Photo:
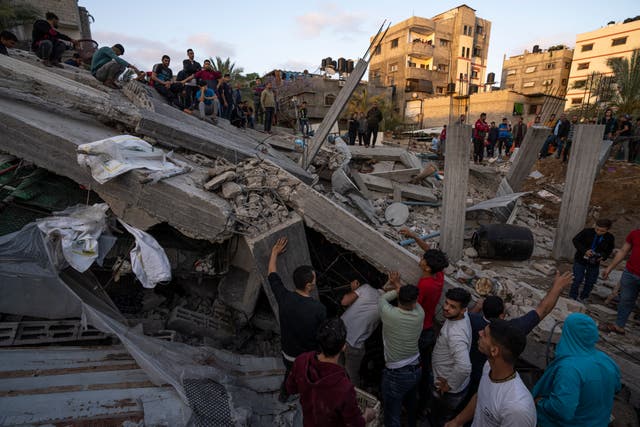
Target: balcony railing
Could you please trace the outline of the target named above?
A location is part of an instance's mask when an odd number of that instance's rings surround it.
[[[444,74],[437,71],[414,67],[407,67],[406,70],[406,74],[405,78],[409,79],[428,80],[439,80]]]
[[[434,46],[431,44],[420,42],[414,42],[409,44],[408,51],[408,55],[421,58],[429,58],[433,57],[434,53]]]

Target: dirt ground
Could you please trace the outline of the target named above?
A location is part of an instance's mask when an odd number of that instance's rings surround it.
[[[640,165],[614,160],[609,160],[599,174],[594,185],[590,203],[590,207],[586,225],[591,226],[596,218],[610,218],[614,223],[611,231],[617,242],[622,242],[630,230],[640,227]],[[525,202],[545,205],[540,211],[540,217],[548,223],[556,224],[560,209],[560,204],[551,202],[534,194],[542,188],[562,198],[567,165],[554,158],[548,158],[537,162],[533,169],[542,173],[543,177],[536,180],[530,177],[526,181],[522,190],[535,192],[525,197]]]

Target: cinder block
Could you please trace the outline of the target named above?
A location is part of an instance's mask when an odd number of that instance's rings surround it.
[[[0,324],[0,346],[22,345],[33,344],[42,344],[59,342],[82,341],[108,338],[108,335],[90,326],[86,329],[82,329],[80,321],[75,320],[66,320],[64,321],[45,321],[23,322],[10,322]],[[13,332],[14,336],[12,340],[9,337]]]

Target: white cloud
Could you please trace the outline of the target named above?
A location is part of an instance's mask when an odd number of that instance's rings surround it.
[[[319,36],[323,32],[334,32],[341,35],[348,33],[362,33],[360,26],[363,20],[363,15],[360,13],[355,13],[340,9],[336,4],[331,3],[326,5],[322,11],[310,12],[296,17],[297,31],[302,37],[311,38]]]

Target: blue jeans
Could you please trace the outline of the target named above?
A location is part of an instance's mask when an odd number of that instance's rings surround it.
[[[580,295],[580,299],[587,299],[594,285],[597,281],[599,272],[599,264],[585,264],[575,261],[573,267],[574,280],[571,287],[569,295],[573,299],[578,299],[580,286],[584,280],[584,287]]]
[[[618,305],[618,310],[616,322],[617,326],[624,328],[625,325],[631,312],[635,307],[637,298],[640,290],[640,277],[631,273],[625,269],[620,280],[620,301]]]
[[[309,120],[305,118],[301,118],[300,120],[299,118],[300,126],[300,131],[304,137],[305,136],[308,135],[309,131]]]
[[[421,377],[421,368],[419,364],[406,366],[398,369],[384,369],[382,379],[381,391],[384,407],[384,423],[385,427],[401,427],[401,412],[403,403],[405,404],[408,421],[407,425],[411,427],[416,426],[417,416],[416,418],[417,397],[416,393],[418,384]]]

